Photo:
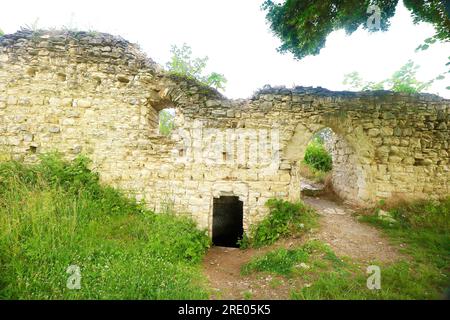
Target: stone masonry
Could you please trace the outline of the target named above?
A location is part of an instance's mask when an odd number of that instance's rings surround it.
[[[32,162],[37,160],[39,154],[57,150],[70,159],[81,153],[88,155],[93,161],[92,168],[100,173],[102,181],[118,187],[139,200],[144,200],[155,211],[173,210],[178,213],[192,215],[199,225],[211,231],[213,198],[223,195],[238,196],[244,205],[244,228],[260,220],[267,213],[266,200],[273,197],[295,200],[300,197],[300,177],[297,171],[307,144],[317,130],[328,127],[334,131],[332,185],[339,196],[358,205],[368,205],[380,199],[401,196],[412,198],[428,197],[437,198],[449,195],[450,167],[449,149],[450,101],[431,94],[403,94],[386,91],[360,92],[334,92],[321,88],[299,87],[264,87],[247,100],[231,100],[191,79],[169,74],[140,51],[138,47],[121,38],[102,33],[72,32],[21,31],[0,37],[0,151],[11,155],[16,159]],[[158,134],[158,112],[165,108],[176,108],[176,131],[168,137]],[[258,134],[238,141],[236,147],[220,149],[217,158],[211,148],[222,132],[224,137],[248,130]],[[270,132],[277,132],[277,141],[268,152],[274,161],[261,163],[247,155],[260,148],[264,139],[270,139]],[[193,135],[199,127],[213,129],[214,135],[199,140]],[[186,146],[186,134],[191,142]]]

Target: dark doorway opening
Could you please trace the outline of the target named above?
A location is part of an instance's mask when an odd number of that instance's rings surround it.
[[[239,198],[235,196],[221,196],[223,197],[213,199],[213,228],[212,232],[213,244],[217,246],[232,247],[238,247],[238,240],[242,238],[243,234],[243,202],[239,200]]]

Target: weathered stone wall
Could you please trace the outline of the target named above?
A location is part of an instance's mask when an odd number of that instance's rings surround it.
[[[167,74],[133,45],[122,39],[105,34],[33,32],[21,32],[0,38],[0,148],[17,158],[32,162],[42,153],[57,149],[69,158],[81,153],[87,154],[93,161],[93,168],[101,173],[102,180],[114,185],[147,202],[149,207],[157,211],[168,209],[192,215],[201,226],[211,230],[213,197],[224,195],[237,195],[244,204],[244,228],[266,215],[265,201],[273,196],[294,200],[300,197],[298,167],[307,144],[314,133],[325,127],[331,128],[335,134],[333,149],[333,186],[341,197],[361,205],[400,194],[409,197],[440,197],[450,194],[449,145],[450,101],[430,94],[410,95],[383,91],[358,93],[329,91],[321,88],[264,88],[247,100],[230,100],[192,80]],[[157,112],[166,107],[175,107],[177,131],[168,138],[157,133]],[[258,135],[239,140],[230,148],[219,149],[219,158],[210,147],[220,141],[218,132],[224,136],[247,132],[256,129]],[[279,133],[279,140],[266,153],[280,161],[265,162],[255,161],[249,154],[262,148],[262,140],[271,138],[273,132]],[[205,140],[196,136],[198,126],[219,129]],[[186,147],[186,137],[186,133],[191,144]]]

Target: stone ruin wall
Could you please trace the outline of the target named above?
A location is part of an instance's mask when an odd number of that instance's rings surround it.
[[[211,231],[213,197],[224,195],[238,195],[244,206],[244,228],[260,220],[268,212],[264,204],[271,196],[293,200],[300,198],[300,178],[298,170],[307,144],[315,132],[327,126],[334,131],[332,183],[335,191],[343,198],[358,205],[368,205],[377,200],[396,196],[437,198],[449,195],[450,170],[449,151],[450,101],[430,94],[412,95],[384,91],[370,92],[334,92],[319,88],[296,87],[292,89],[264,87],[247,100],[229,100],[213,89],[205,87],[195,81],[168,74],[131,44],[120,38],[105,34],[36,32],[23,31],[0,38],[0,149],[16,158],[29,162],[36,162],[39,154],[57,150],[70,159],[81,153],[87,154],[93,161],[92,168],[100,173],[102,181],[120,188],[139,199],[144,199],[151,209],[161,211],[169,208],[175,212],[189,214],[203,227]],[[223,132],[227,130],[276,129],[280,133],[279,146],[272,153],[281,159],[273,171],[247,158],[240,162],[232,161],[241,155],[223,149],[223,161],[208,162],[189,161],[181,162],[176,159],[190,152],[200,152],[206,160],[211,141],[194,142],[195,151],[186,150],[179,135],[175,133],[167,137],[158,134],[158,111],[168,107],[175,107],[177,128],[193,129],[200,123],[206,128],[216,128]],[[258,146],[258,141],[246,139],[239,142],[247,151]]]

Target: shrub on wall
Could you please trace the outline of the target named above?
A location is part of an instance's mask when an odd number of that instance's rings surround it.
[[[270,212],[268,216],[250,230],[249,234],[244,235],[244,237],[240,242],[240,248],[259,247],[272,244],[282,237],[300,235],[307,231],[316,225],[317,215],[314,210],[310,208],[301,202],[293,203],[279,199],[270,199],[265,203],[269,208]]]

